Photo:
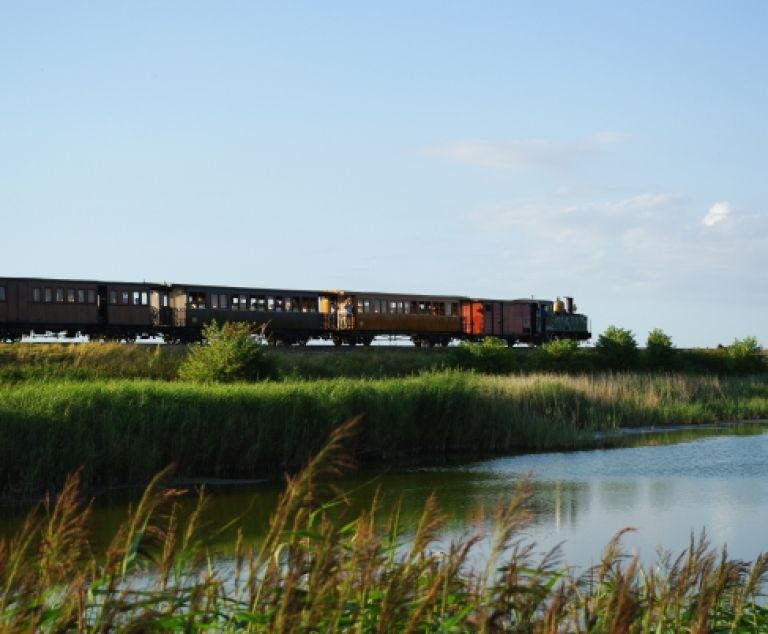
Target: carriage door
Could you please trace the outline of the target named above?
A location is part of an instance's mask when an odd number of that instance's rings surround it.
[[[153,323],[154,326],[172,326],[172,312],[169,303],[169,295],[166,288],[150,290],[150,301]]]
[[[109,304],[108,299],[108,291],[106,285],[98,285],[97,289],[98,303],[98,308],[97,319],[99,325],[106,325],[109,323],[108,314],[108,308]]]
[[[319,297],[319,310],[323,317],[323,327],[327,330],[338,330],[340,326],[339,313],[343,308],[343,300],[338,292],[332,291],[324,294]]]
[[[501,302],[486,302],[484,305],[484,323],[483,334],[487,336],[502,336],[502,319],[503,319]]]

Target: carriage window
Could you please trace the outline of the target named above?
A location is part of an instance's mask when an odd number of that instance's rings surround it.
[[[253,311],[257,310],[257,297],[253,295],[252,295],[250,296],[249,297],[249,301],[248,306],[249,310]]]
[[[75,301],[75,289],[71,288],[68,288],[67,291],[66,299],[67,303],[74,303]]]
[[[64,289],[62,288],[56,288],[55,293],[55,301],[58,303],[62,303],[64,300]]]
[[[231,309],[234,310],[238,310],[240,309],[240,305],[239,296],[237,295],[232,295],[231,298]]]
[[[316,301],[312,298],[304,298],[302,304],[302,312],[308,313],[317,312],[317,305]]]
[[[411,310],[411,302],[407,302],[407,301],[403,303],[403,312],[406,314],[410,314]]]
[[[130,301],[130,293],[127,291],[121,291],[120,302],[120,303],[124,305],[128,305]]]
[[[96,295],[95,290],[91,289],[87,289],[87,303],[92,304],[96,303]]]
[[[141,294],[141,304],[145,306],[149,304],[148,298],[148,294],[146,291],[142,291]]]
[[[6,301],[6,290],[5,286],[0,286],[0,301]]]
[[[456,316],[459,314],[458,303],[455,302],[450,304],[450,315],[452,316]]]
[[[85,289],[77,289],[77,303],[85,303],[85,297],[86,299],[85,293]]]
[[[47,304],[48,303],[52,302],[53,297],[53,293],[51,288],[44,288],[44,300]]]
[[[276,297],[275,300],[275,310],[279,312],[284,310],[284,299],[281,297]]]
[[[206,293],[196,292],[198,293],[190,293],[188,296],[188,300],[189,308],[194,309],[206,309]]]
[[[275,309],[275,301],[273,297],[267,297],[267,310],[270,311],[274,311]]]
[[[161,292],[160,295],[160,303],[161,307],[166,308],[168,307],[168,293],[166,292]]]
[[[112,304],[117,304],[118,302],[118,296],[117,291],[110,291],[109,299],[109,303]]]
[[[291,306],[290,310],[295,312],[300,310],[300,303],[298,298],[296,297],[292,297],[291,300]]]
[[[371,308],[371,300],[366,298],[358,300],[358,312],[369,313]]]
[[[219,305],[221,309],[227,309],[228,307],[228,296],[225,294],[220,294],[219,297]]]
[[[32,302],[41,302],[41,289],[38,287],[34,287],[32,290]],[[0,287],[3,290],[1,291],[3,299],[0,302],[4,300],[5,291],[5,287]]]
[[[139,305],[141,304],[139,291],[133,291],[133,295],[132,304],[135,305]]]
[[[211,295],[211,308],[213,309],[217,309],[219,308],[218,295],[219,294],[213,293]]]

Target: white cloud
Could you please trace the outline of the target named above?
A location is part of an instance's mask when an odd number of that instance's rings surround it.
[[[503,142],[492,142],[473,140],[459,141],[432,148],[429,153],[447,160],[488,168],[507,170],[514,170],[533,167],[563,167],[574,163],[590,155],[595,154],[607,147],[628,142],[630,138],[627,134],[615,132],[600,132],[580,139],[570,140],[542,139],[520,139]]]
[[[732,212],[732,207],[730,203],[724,201],[718,202],[711,206],[702,221],[705,226],[713,226],[729,217]]]
[[[762,269],[768,244],[768,214],[739,214],[738,219],[732,217],[730,203],[714,204],[707,217],[713,222],[702,225],[691,214],[687,198],[681,194],[648,192],[618,200],[592,201],[579,204],[557,204],[545,200],[476,210],[466,218],[484,235],[483,241],[497,245],[499,257],[514,260],[518,270],[537,279],[531,286],[537,288],[548,280],[554,287],[567,286],[575,280],[587,280],[590,287],[608,295],[623,296],[636,292],[655,300],[664,297],[676,302],[685,297],[721,297],[731,294],[741,296],[768,291],[768,285],[743,272]],[[714,232],[708,227],[729,218],[729,232]]]
[[[525,203],[502,207],[475,210],[468,215],[469,221],[489,229],[511,227],[525,228],[534,233],[548,235],[555,238],[559,235],[570,235],[584,233],[592,233],[596,230],[602,233],[616,229],[620,230],[642,220],[658,216],[660,222],[666,222],[665,218],[674,212],[685,199],[683,195],[676,193],[646,193],[627,198],[603,202],[562,205],[543,203]]]

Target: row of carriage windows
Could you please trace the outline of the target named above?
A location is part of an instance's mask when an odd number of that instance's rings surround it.
[[[96,291],[93,289],[71,288],[65,287],[32,287],[32,301],[36,303],[42,302],[47,303],[63,303],[96,304]]]
[[[311,313],[318,312],[317,298],[256,295],[212,293],[189,293],[188,298],[188,306],[192,309],[203,309],[207,308],[227,310],[254,311],[299,312]]]
[[[95,289],[89,289],[62,287],[32,287],[32,301],[36,303],[60,303],[83,304],[97,304],[97,295]],[[109,303],[115,305],[126,305],[145,306],[149,305],[149,293],[145,291],[111,290],[109,294]]]
[[[189,293],[188,298],[188,306],[192,309],[206,309],[290,312],[318,312],[318,301],[314,298],[258,295],[207,293]],[[435,302],[366,298],[353,299],[353,312],[361,314],[417,314],[437,316],[455,316],[459,314],[459,304],[455,302]],[[340,306],[344,306],[343,301]]]
[[[189,293],[188,298],[188,306],[192,309],[210,309],[314,313],[318,311],[318,303],[316,298],[300,297],[213,293]],[[362,314],[418,314],[438,316],[455,316],[459,314],[459,304],[455,302],[434,302],[371,298],[359,298],[353,301],[354,312]],[[59,287],[33,287],[32,292],[32,302],[96,304],[96,290],[90,289]],[[145,306],[149,305],[149,295],[147,291],[109,290],[109,303],[113,305],[124,305]],[[0,286],[0,301],[6,301],[6,286]],[[163,293],[162,304],[168,306],[167,294]]]
[[[149,305],[149,294],[145,291],[112,290],[109,291],[109,303],[113,305],[126,305],[145,306]]]
[[[364,314],[405,314],[441,316],[455,316],[459,314],[459,304],[456,302],[436,302],[383,299],[379,299],[359,298],[356,302],[356,312]]]

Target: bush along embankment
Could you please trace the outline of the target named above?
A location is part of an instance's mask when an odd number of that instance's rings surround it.
[[[768,632],[768,612],[764,605],[768,558],[762,554],[752,563],[729,558],[726,550],[712,550],[703,535],[678,556],[661,553],[657,562],[646,567],[623,552],[620,532],[606,547],[597,564],[578,576],[562,562],[557,549],[541,556],[524,535],[532,514],[526,484],[480,519],[466,536],[452,541],[448,547],[440,540],[447,523],[434,498],[428,500],[416,525],[404,524],[396,509],[388,518],[377,506],[353,516],[348,498],[323,485],[346,467],[341,448],[351,429],[347,424],[336,431],[329,442],[298,476],[290,479],[260,543],[251,544],[239,533],[224,563],[211,546],[220,527],[200,522],[205,498],[188,517],[180,516],[176,502],[181,491],[161,486],[155,478],[104,552],[95,552],[88,533],[88,508],[81,505],[77,477],[70,478],[55,503],[34,511],[11,540],[0,539],[0,630],[11,632],[174,632],[591,632]]]
[[[142,482],[167,465],[175,462],[180,475],[198,477],[245,477],[275,475],[298,467],[321,446],[330,429],[353,416],[364,415],[360,433],[352,449],[355,455],[384,460],[398,456],[440,456],[455,452],[500,452],[575,448],[592,442],[592,431],[619,427],[768,418],[768,384],[759,378],[622,374],[593,376],[541,375],[489,377],[459,371],[383,380],[341,379],[320,381],[208,384],[143,381],[22,383],[0,386],[0,482],[6,495],[30,494],[60,486],[66,474],[82,466],[84,482],[91,487]]]

